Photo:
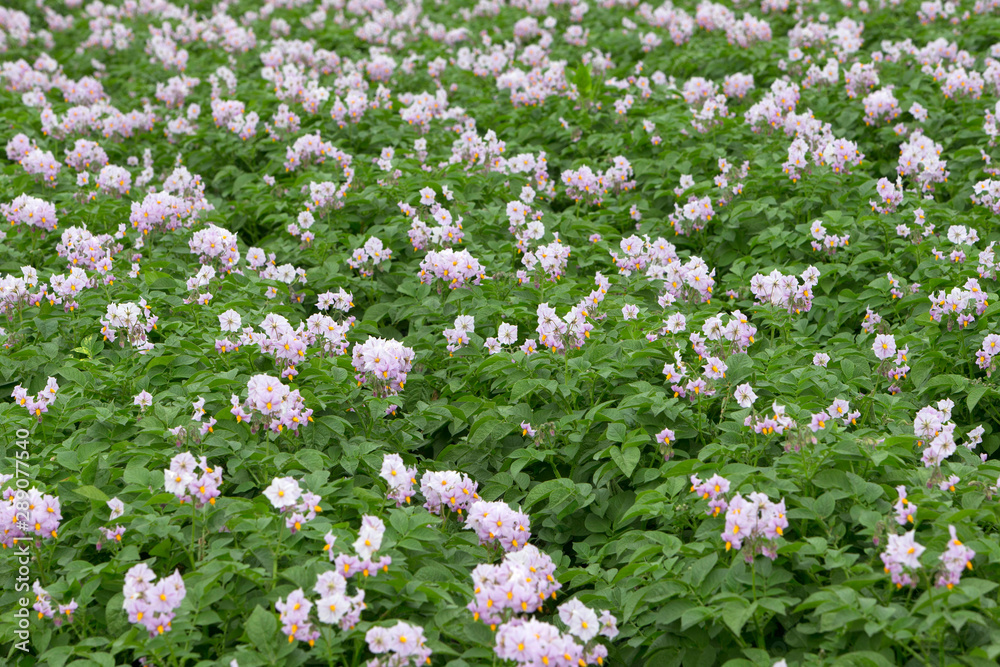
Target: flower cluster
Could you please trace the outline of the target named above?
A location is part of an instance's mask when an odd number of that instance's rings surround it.
[[[307,523],[315,518],[322,509],[320,505],[321,499],[318,495],[309,491],[303,491],[296,479],[289,477],[274,478],[263,494],[280,513],[285,515],[285,525],[293,534],[299,531]]]
[[[936,322],[946,321],[950,330],[954,323],[960,328],[965,328],[974,323],[977,318],[968,310],[974,310],[976,315],[983,315],[988,305],[988,296],[977,279],[969,278],[962,288],[955,287],[948,293],[943,290],[927,295],[930,302],[929,314],[932,320]]]
[[[659,305],[664,308],[678,301],[689,303],[710,302],[715,285],[715,269],[710,269],[701,257],[691,256],[686,262],[670,261],[666,264],[652,263],[647,271],[647,276],[652,280],[662,280],[664,291],[658,299]]]
[[[403,389],[415,355],[412,349],[393,339],[383,339],[370,336],[364,343],[356,343],[352,349],[352,364],[356,372],[355,378],[359,386],[367,382],[375,396],[395,396]]]
[[[84,269],[74,266],[70,269],[68,274],[55,274],[50,277],[49,281],[53,291],[49,293],[43,293],[44,297],[48,300],[50,305],[62,304],[65,312],[74,312],[79,306],[77,299],[85,289],[94,287],[99,283],[97,279],[89,277]],[[110,274],[111,260],[106,256],[102,263],[95,268],[105,272],[106,285],[113,283],[114,276]]]
[[[946,162],[940,158],[942,146],[925,136],[921,130],[917,128],[900,147],[900,155],[897,166],[897,171],[900,176],[909,176],[914,178],[923,192],[928,193],[934,190],[933,184],[946,182],[950,173],[946,167]]]
[[[427,471],[421,478],[420,489],[426,500],[424,506],[429,511],[434,514],[441,515],[443,510],[454,511],[460,516],[480,499],[477,494],[478,484],[466,474],[454,471],[445,471],[441,472]]]
[[[547,302],[540,304],[536,309],[537,326],[536,331],[539,343],[553,351],[564,350],[569,347],[581,347],[595,326],[587,320],[587,300],[571,308],[564,318],[558,318],[555,310]],[[603,300],[602,292],[599,300]]]
[[[452,357],[454,352],[469,344],[469,334],[474,331],[474,317],[466,315],[458,315],[454,321],[453,328],[445,329],[443,333],[447,343],[446,349]]]
[[[434,226],[430,226],[416,215],[417,209],[403,202],[399,202],[398,206],[403,215],[408,217],[412,216],[411,226],[408,235],[415,250],[424,250],[430,245],[440,248],[462,242],[465,235],[462,224],[463,220],[462,216],[456,215],[436,201],[436,193],[431,187],[426,187],[420,190],[420,204],[428,207],[428,213],[434,222]],[[447,186],[441,186],[446,199],[452,199],[452,193]]]
[[[124,249],[121,243],[116,243],[116,237],[120,235],[101,234],[97,235],[93,234],[85,227],[72,226],[62,232],[60,242],[56,248],[60,257],[64,257],[71,268],[76,267],[99,271],[108,268],[105,264]]]
[[[903,535],[892,533],[888,534],[888,542],[886,551],[879,555],[883,562],[885,572],[891,575],[892,582],[899,588],[915,585],[914,573],[922,567],[919,558],[926,548],[915,541],[915,530],[911,530]]]
[[[897,500],[893,507],[895,514],[895,520],[900,526],[904,526],[908,523],[915,524],[915,518],[918,508],[917,504],[913,503],[907,496],[907,491],[905,485],[898,485],[896,489],[898,496]]]
[[[955,438],[956,424],[951,421],[951,413],[954,403],[949,399],[943,399],[934,406],[923,406],[914,416],[914,434],[919,438],[918,443],[922,448],[922,461],[926,467],[936,469],[956,451],[958,444]],[[978,427],[967,434],[967,440],[961,444],[971,451],[982,441],[983,427]]]
[[[971,195],[972,202],[978,205],[984,206],[991,210],[994,214],[1000,215],[1000,180],[987,179],[982,181],[977,182],[974,187],[974,194]]]
[[[822,152],[821,164],[829,165],[836,174],[850,174],[850,166],[860,166],[865,156],[859,151],[856,143],[843,139],[835,139],[826,145]]]
[[[991,376],[997,365],[996,360],[997,355],[1000,354],[1000,335],[996,334],[988,334],[984,339],[979,350],[976,353],[976,363],[978,367],[987,371],[987,375]]]
[[[336,624],[343,630],[349,630],[356,625],[365,606],[364,602],[365,592],[361,589],[353,596],[347,595],[347,582],[338,572],[328,571],[318,575],[313,590],[319,597],[315,604],[317,616],[320,622],[331,625]],[[275,604],[282,626],[282,632],[288,639],[289,644],[297,640],[308,642],[311,647],[320,635],[319,631],[314,629],[309,615],[315,603],[306,598],[305,593],[302,589],[297,589],[284,598],[280,598]]]
[[[904,196],[902,182],[900,177],[895,184],[886,178],[880,178],[876,186],[876,191],[881,199],[881,203],[870,199],[869,203],[873,211],[877,211],[882,214],[887,214],[895,212],[898,206],[902,204]]]
[[[17,160],[25,172],[34,176],[40,176],[42,181],[47,185],[54,188],[57,183],[57,177],[61,169],[61,166],[51,151],[44,151],[36,147],[33,147]],[[8,144],[8,157],[10,154],[10,144]]]
[[[622,156],[618,156],[613,159],[613,166],[603,172],[594,172],[590,167],[585,165],[575,170],[565,170],[562,174],[562,181],[566,188],[566,194],[575,201],[582,201],[587,204],[594,205],[601,205],[606,194],[627,191],[635,187],[632,167],[629,161]]]
[[[326,311],[332,308],[345,312],[354,306],[352,293],[346,292],[342,287],[336,293],[332,292],[325,292],[318,295],[318,299],[317,308],[322,311]]]
[[[507,323],[501,323],[498,328],[497,336],[487,338],[484,345],[491,355],[498,353],[505,347],[513,347],[517,345],[518,335],[518,326]]]
[[[0,204],[0,212],[10,224],[16,226],[22,224],[45,231],[53,231],[57,228],[58,219],[54,205],[41,199],[23,193],[7,204]]]
[[[141,299],[139,303],[108,304],[106,314],[100,321],[102,327],[101,331],[105,340],[112,341],[118,340],[121,347],[125,346],[126,342],[140,354],[145,354],[154,348],[153,344],[148,338],[148,334],[156,328],[158,317],[152,314],[150,306],[146,304],[145,299]]]
[[[414,492],[414,486],[416,482],[417,469],[406,467],[401,457],[397,454],[385,454],[379,475],[387,483],[387,499],[396,501],[397,507],[402,507],[404,503],[409,504]]]
[[[74,598],[67,604],[57,604],[54,609],[52,605],[52,599],[48,592],[42,587],[40,581],[36,580],[31,588],[35,594],[35,601],[32,608],[38,613],[38,619],[47,618],[52,619],[53,623],[55,627],[60,627],[64,620],[73,621],[73,614],[79,606]]]
[[[23,406],[31,416],[37,417],[38,421],[41,422],[43,414],[48,412],[49,406],[55,402],[59,390],[59,386],[55,377],[49,376],[46,385],[37,395],[33,396],[28,394],[26,389],[20,384],[16,385],[11,395],[19,405]]]
[[[763,415],[753,414],[747,415],[744,421],[744,425],[751,428],[756,433],[765,435],[769,435],[774,433],[783,434],[787,431],[793,429],[797,425],[794,419],[785,412],[785,406],[778,405],[776,401],[772,404],[772,413]]]
[[[902,113],[897,100],[892,92],[893,87],[889,86],[870,93],[863,101],[865,112],[865,125],[888,123],[897,118]]]
[[[726,479],[716,474],[706,480],[702,480],[696,475],[691,475],[691,491],[703,499],[709,501],[706,513],[710,516],[717,516],[728,509],[728,504],[723,496],[730,490],[731,483]]]
[[[731,313],[723,313],[707,318],[702,327],[703,339],[692,334],[691,341],[693,346],[701,356],[706,357],[717,355],[725,359],[729,354],[746,352],[750,345],[754,343],[758,328],[749,321],[748,317],[739,310],[735,310]],[[714,350],[709,350],[705,342],[713,343]],[[728,321],[724,322],[723,317],[729,317]]]
[[[284,166],[286,171],[292,171],[309,164],[323,164],[328,156],[339,160],[339,153],[331,143],[323,141],[319,133],[315,134],[309,134],[301,136],[290,146],[286,147],[286,159]]]
[[[120,544],[124,535],[127,530],[119,524],[109,528],[103,525],[98,528],[104,539],[114,544]],[[113,521],[125,514],[125,505],[121,500],[116,497],[107,501],[106,504],[110,510],[109,521]],[[99,552],[104,546],[99,539],[95,547]]]
[[[531,242],[541,240],[545,233],[545,225],[541,222],[542,212],[531,209],[528,204],[533,203],[537,194],[531,186],[524,186],[521,195],[521,200],[508,202],[506,208],[506,213],[509,223],[508,230],[515,238],[518,251],[523,251]]]
[[[306,210],[300,213],[297,219],[297,223],[290,224],[288,230],[295,237],[301,232],[303,242],[308,243],[315,237],[310,230],[318,217],[322,217],[330,210],[339,209],[344,206],[344,199],[352,183],[353,170],[345,166],[344,171],[346,179],[339,185],[332,181],[310,182],[308,186],[302,189],[303,194],[308,193],[308,197],[304,205]]]
[[[324,315],[314,315],[305,323],[293,328],[286,318],[275,313],[270,313],[265,317],[260,326],[264,333],[258,334],[249,329],[245,329],[234,345],[227,340],[222,341],[222,346],[238,348],[240,344],[255,343],[262,353],[274,356],[275,366],[282,369],[281,378],[293,378],[297,373],[295,366],[304,361],[310,344],[315,343],[321,336],[328,351],[334,355],[342,353],[346,342],[346,328]],[[235,331],[239,329],[239,323],[230,316],[230,322],[224,326],[224,330]]]
[[[570,247],[562,244],[558,237],[551,244],[539,246],[536,250],[523,252],[522,263],[528,271],[539,269],[548,280],[555,281],[564,274],[570,254]]]
[[[941,572],[935,584],[940,587],[945,587],[950,590],[959,583],[964,570],[973,570],[972,561],[976,554],[974,550],[964,544],[958,539],[956,530],[953,525],[949,525],[950,538],[946,550],[940,555]]]
[[[286,427],[295,432],[302,426],[312,422],[312,409],[306,408],[302,397],[298,389],[292,390],[282,384],[279,378],[262,374],[251,377],[247,384],[247,399],[240,405],[239,396],[233,395],[231,399],[232,406],[230,412],[236,417],[238,422],[249,421],[254,431],[260,424],[273,432],[280,433]]]
[[[556,626],[534,619],[516,618],[501,625],[496,634],[496,643],[494,650],[497,656],[504,660],[512,661],[519,665],[552,665],[560,667],[572,667],[589,664],[584,655],[584,648],[574,640],[572,636],[562,634]],[[597,663],[596,659],[591,662]]]
[[[120,166],[108,164],[102,167],[96,180],[95,186],[102,192],[116,197],[120,197],[129,193],[132,185],[132,178],[128,170]]]
[[[535,612],[550,598],[554,599],[561,585],[554,577],[555,565],[549,556],[532,545],[528,545],[519,551],[506,553],[501,563],[497,565],[481,563],[472,572],[474,599],[466,606],[476,619],[492,625],[502,622],[511,612],[515,615]]]
[[[607,610],[603,610],[599,616],[595,611],[574,598],[559,606],[558,610],[559,618],[567,627],[570,633],[584,642],[589,642],[599,635],[613,640],[619,633],[617,626],[617,619]],[[598,662],[600,664],[601,660],[595,660],[592,655],[587,657],[588,663]],[[601,657],[606,657],[606,651]]]
[[[698,197],[690,195],[685,204],[675,203],[675,211],[668,216],[669,221],[677,234],[689,235],[693,232],[702,231],[715,215],[715,211],[710,196]]]
[[[364,277],[372,277],[374,274],[374,269],[378,267],[383,263],[391,259],[392,255],[392,250],[384,246],[381,240],[375,237],[370,237],[363,246],[354,250],[351,256],[348,260],[348,265],[353,269],[357,270]]]
[[[782,536],[788,525],[784,500],[775,503],[770,501],[765,494],[754,492],[745,499],[740,493],[736,493],[728,502],[728,506],[725,511],[725,528],[720,537],[726,546],[726,552],[733,548],[738,550],[742,548],[744,557],[747,562],[752,562],[755,556],[761,554],[773,560],[777,557],[777,537]]]
[[[844,426],[852,425],[856,424],[856,419],[862,414],[858,411],[852,411],[848,401],[838,398],[833,401],[829,407],[819,413],[812,414],[809,428],[814,433],[827,427],[827,422],[836,419],[840,419]]]
[[[0,505],[0,522],[3,532],[0,536],[0,544],[5,548],[13,546],[17,542],[35,534],[42,540],[58,537],[58,532],[62,518],[60,501],[58,497],[43,493],[33,487],[21,493],[17,492],[12,488],[4,489],[2,496],[6,502]],[[13,479],[14,475],[0,474],[0,486]]]
[[[190,251],[198,256],[202,265],[209,265],[221,272],[229,273],[235,268],[241,256],[237,243],[237,235],[215,225],[209,224],[194,233],[189,242]]]
[[[514,510],[502,501],[490,502],[477,500],[471,504],[465,522],[465,527],[475,531],[482,545],[493,545],[498,544],[507,552],[522,550],[531,536],[530,527],[530,516],[519,510]]]
[[[433,284],[435,280],[440,280],[446,283],[450,289],[456,289],[470,284],[477,285],[486,277],[482,265],[466,250],[456,251],[450,248],[439,251],[430,251],[420,264],[419,276],[422,283]]]
[[[33,267],[25,266],[22,270],[22,276],[6,275],[0,278],[0,315],[4,315],[12,321],[16,313],[22,312],[30,305],[37,302],[37,295],[33,295],[29,290],[37,284],[37,272]]]
[[[320,636],[320,632],[314,629],[309,619],[313,603],[307,599],[302,589],[297,589],[284,598],[279,598],[274,605],[279,613],[279,619],[282,625],[282,631],[288,638],[288,642],[292,644],[295,640],[306,641],[311,647]]]
[[[819,283],[820,271],[814,267],[809,267],[799,276],[785,275],[776,269],[767,275],[758,273],[751,278],[750,285],[751,291],[759,304],[768,305],[793,313],[807,312],[812,308],[813,295],[812,288]]]
[[[175,617],[175,611],[182,603],[186,595],[186,590],[183,578],[177,570],[171,575],[157,581],[155,573],[144,563],[139,563],[128,570],[125,576],[123,608],[128,615],[129,622],[142,625],[152,638],[170,631],[172,621]]]
[[[387,572],[392,562],[392,558],[388,556],[383,556],[374,561],[375,554],[381,547],[386,527],[380,518],[364,514],[357,538],[352,546],[356,554],[339,553],[335,556],[332,548],[335,541],[334,536],[329,532],[325,537],[326,545],[323,549],[327,551],[330,561],[335,563],[337,572],[347,579],[351,578],[357,574],[361,574],[365,577],[377,576],[379,571]]]
[[[220,494],[219,488],[222,482],[223,468],[217,465],[213,467],[209,466],[205,457],[198,459],[188,452],[184,452],[173,457],[168,468],[164,470],[164,483],[166,491],[175,495],[181,503],[193,501],[196,508],[201,508],[206,504],[215,505],[215,500]]]
[[[662,237],[651,242],[647,234],[641,237],[633,235],[621,240],[619,246],[621,254],[610,250],[612,261],[618,269],[619,273],[627,277],[631,275],[633,271],[645,271],[651,278],[664,273],[670,265],[679,260],[675,246]]]
[[[365,637],[369,650],[380,657],[374,659],[366,663],[366,667],[416,667],[431,663],[432,650],[427,646],[422,627],[399,621],[391,627],[374,626],[366,633]]]

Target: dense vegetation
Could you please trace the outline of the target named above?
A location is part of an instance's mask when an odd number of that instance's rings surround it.
[[[0,656],[15,665],[517,665],[993,665],[1000,655],[1000,508],[997,265],[1000,174],[992,166],[1000,112],[1000,3],[883,1],[640,4],[636,2],[297,0],[211,2],[45,0],[0,10],[0,214],[9,222],[0,236],[0,412],[2,416]]]

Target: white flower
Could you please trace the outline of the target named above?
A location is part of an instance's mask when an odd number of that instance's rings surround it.
[[[320,599],[316,604],[319,620],[324,623],[331,624],[337,624],[341,619],[351,608],[350,600],[342,594],[336,593]]]
[[[501,323],[498,330],[498,335],[497,337],[501,345],[514,345],[517,343],[518,333],[518,329],[516,325],[512,325],[505,323]]]
[[[558,610],[560,618],[569,628],[570,633],[586,642],[595,637],[600,629],[600,623],[596,613],[575,599],[561,605]]]
[[[164,471],[164,481],[166,491],[179,497],[185,495],[187,491],[189,483],[196,479],[194,475],[189,472],[166,469]]]
[[[397,454],[388,454],[384,456],[380,475],[391,487],[395,487],[406,484],[410,482],[410,478],[402,458]]]
[[[107,505],[111,511],[109,520],[113,520],[123,515],[124,513],[124,503],[116,497],[107,501]]]
[[[734,397],[738,404],[743,408],[750,408],[758,397],[749,383],[744,383],[736,388],[734,395]]]
[[[664,323],[665,325],[665,329],[670,333],[676,333],[683,332],[686,328],[686,319],[684,315],[680,313],[675,313],[670,315]]]
[[[296,480],[290,477],[283,478],[275,478],[270,485],[264,492],[265,495],[276,509],[283,509],[295,505],[301,495],[301,490]]]
[[[236,332],[240,330],[242,324],[240,315],[235,310],[229,309],[219,316],[220,327],[223,332]]]
[[[346,580],[341,574],[335,571],[327,571],[320,574],[317,579],[317,582],[313,589],[322,598],[323,597],[346,593]]]

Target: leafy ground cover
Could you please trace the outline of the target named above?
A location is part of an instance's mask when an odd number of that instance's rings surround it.
[[[211,2],[43,0],[0,8],[0,136],[6,152],[0,173],[0,312],[2,444],[0,651],[14,665],[451,665],[994,665],[1000,655],[998,505],[997,256],[1000,173],[992,167],[1000,113],[1000,23],[997,2],[637,2],[298,0]]]

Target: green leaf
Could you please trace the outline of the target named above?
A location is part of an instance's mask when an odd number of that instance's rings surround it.
[[[751,357],[743,352],[731,355],[725,360],[728,367],[727,374],[727,379],[730,384],[738,384],[742,382],[751,375],[753,368],[753,361]]]
[[[585,65],[581,64],[577,69],[573,77],[573,82],[577,87],[580,93],[584,96],[588,96],[592,86],[592,77],[589,65]]]
[[[608,425],[606,432],[606,437],[613,442],[624,442],[627,430],[625,424],[618,422],[613,422]]]
[[[533,487],[529,492],[524,502],[523,506],[525,510],[533,506],[540,501],[552,495],[557,495],[563,498],[576,493],[577,489],[571,480],[563,478],[558,478],[540,483]]]
[[[247,620],[245,626],[245,633],[249,642],[257,648],[269,655],[273,654],[276,644],[278,625],[276,616],[257,604]]]
[[[631,447],[621,450],[616,445],[610,448],[610,454],[612,459],[625,475],[630,478],[641,458],[641,453],[639,449],[635,447]]]
[[[687,582],[694,588],[699,587],[709,573],[714,567],[718,560],[718,553],[713,551],[712,553],[699,559],[693,563],[687,575]]]
[[[969,391],[967,398],[967,405],[970,412],[973,410],[983,396],[987,393],[988,389],[985,385],[974,385]]]
[[[756,608],[756,603],[751,604],[745,599],[727,601],[722,605],[720,614],[724,623],[729,627],[736,636],[740,635],[744,626],[752,616]]]
[[[691,627],[702,623],[713,616],[715,612],[711,609],[706,607],[698,607],[685,611],[681,616],[681,630],[686,630]]]
[[[110,499],[104,492],[92,485],[86,485],[74,489],[73,492],[85,498],[101,502],[106,502]]]
[[[897,663],[874,651],[861,651],[846,654],[840,657],[837,662],[843,665],[853,667],[894,667]]]

